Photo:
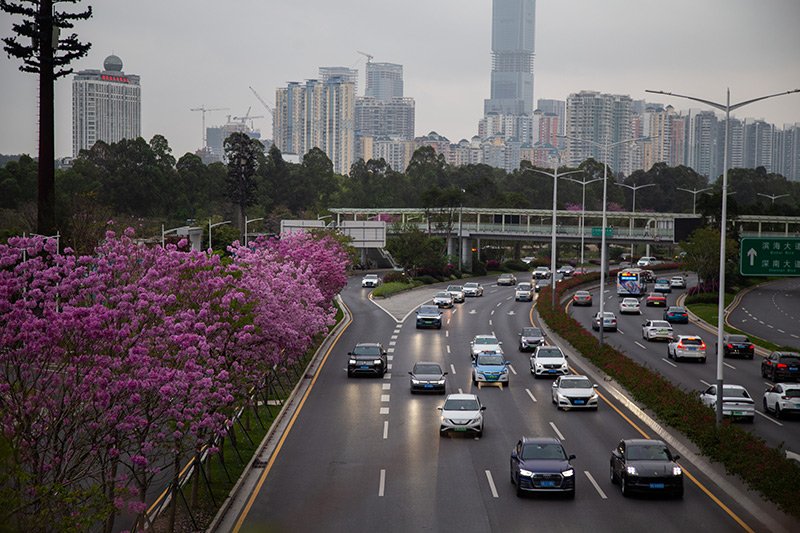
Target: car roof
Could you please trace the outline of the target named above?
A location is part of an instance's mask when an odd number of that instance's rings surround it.
[[[464,284],[465,286],[467,285],[476,286],[480,284],[476,282],[467,282]]]
[[[414,363],[414,368],[418,365],[435,365],[439,367],[441,370],[441,364],[437,362],[431,361],[419,361]]]
[[[689,339],[693,339],[702,340],[700,336],[696,335],[679,335],[676,337],[680,340]]]
[[[562,444],[558,438],[554,437],[539,437],[541,436],[533,437],[524,436],[520,439],[523,444],[543,444],[547,443],[552,444]]]
[[[473,399],[477,400],[478,396],[474,394],[464,393],[452,393],[447,396],[444,400],[451,400],[449,399],[458,400],[469,400]]]
[[[448,285],[447,289],[450,290],[452,288],[461,289],[461,285]]]
[[[685,308],[680,306],[671,306],[666,310],[669,311],[678,310],[685,311]]]
[[[653,325],[657,324],[661,326],[662,325],[672,327],[670,323],[668,321],[657,319],[653,319],[648,321]]]
[[[666,445],[663,441],[655,439],[644,439],[639,438],[635,439],[623,439],[623,442],[627,445],[651,445],[655,444],[662,445],[666,447]]]

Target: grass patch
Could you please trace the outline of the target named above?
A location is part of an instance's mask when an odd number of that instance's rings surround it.
[[[392,295],[407,291],[423,284],[419,283],[388,282],[380,285],[372,291],[373,297],[388,297]]]

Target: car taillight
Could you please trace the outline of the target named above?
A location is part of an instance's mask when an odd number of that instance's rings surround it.
[[[733,349],[733,348],[732,344],[728,344],[727,346],[729,349]]]
[[[782,363],[778,363],[777,366],[779,368],[786,368],[787,366],[787,365]]]
[[[750,350],[754,349],[754,345],[750,344],[752,345],[749,345],[749,349],[752,349]]]
[[[703,349],[707,348],[706,347],[705,343],[701,343],[701,344],[700,348]]]

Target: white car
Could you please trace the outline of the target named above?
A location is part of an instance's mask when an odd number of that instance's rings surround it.
[[[532,284],[527,282],[517,284],[515,291],[515,301],[532,301],[533,299],[534,290]]]
[[[684,277],[680,276],[674,276],[670,278],[670,286],[673,288],[686,288],[686,281]]]
[[[755,416],[755,403],[745,388],[741,385],[729,384],[723,384],[722,412],[723,416],[741,417],[752,423]],[[702,402],[710,407],[715,408],[718,397],[716,385],[712,385],[700,393],[700,398]]]
[[[595,390],[596,386],[588,377],[581,375],[565,375],[557,378],[554,382],[551,389],[551,399],[558,409],[591,409],[596,410],[598,406],[598,395]]]
[[[607,311],[603,311],[603,331],[617,331],[617,320],[616,316],[613,312]],[[599,312],[594,315],[592,322],[592,329],[598,331],[599,331],[600,327],[600,314]]]
[[[533,279],[546,279],[550,277],[550,271],[549,267],[544,266],[536,267],[532,274]]]
[[[491,352],[504,353],[501,347],[502,343],[493,334],[479,334],[474,336],[473,340],[470,343],[470,353],[472,360],[475,360],[478,354],[484,352]]]
[[[463,291],[465,296],[470,297],[479,297],[483,295],[483,287],[479,283],[475,282],[468,282],[463,285]]]
[[[566,356],[557,346],[545,345],[539,345],[530,359],[530,366],[531,372],[537,378],[541,376],[556,376],[569,374],[569,370]]]
[[[698,336],[692,335],[678,335],[668,344],[667,349],[668,358],[674,358],[676,362],[685,359],[694,359],[698,360],[702,363],[706,363],[706,346],[702,339]]]
[[[663,340],[672,341],[674,334],[673,326],[667,321],[663,320],[649,320],[642,325],[642,337],[646,340],[650,341],[655,340]]]
[[[479,437],[482,436],[484,425],[484,416],[483,411],[487,408],[481,405],[479,398],[474,394],[449,394],[443,405],[438,407],[440,414],[440,425],[439,432],[440,436],[444,436],[449,432],[470,432],[475,434]]]
[[[366,274],[362,279],[361,284],[362,288],[373,288],[379,286],[381,283],[381,279],[375,274]]]
[[[639,267],[645,267],[653,265],[656,260],[656,258],[651,256],[643,256],[638,260],[637,265]]]
[[[433,298],[433,304],[440,308],[450,308],[454,306],[454,300],[452,296],[448,291],[442,291],[435,294]]]
[[[623,298],[619,305],[619,313],[622,314],[628,313],[637,314],[641,314],[640,303],[638,299],[634,298]]]
[[[453,298],[454,302],[459,303],[463,303],[465,300],[465,294],[462,286],[458,285],[449,285],[446,290]]]
[[[789,414],[800,414],[800,383],[777,383],[764,391],[763,406],[765,412],[773,412],[778,419],[784,417]]]

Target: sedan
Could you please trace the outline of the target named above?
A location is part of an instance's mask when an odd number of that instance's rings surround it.
[[[674,331],[670,323],[663,320],[649,320],[642,325],[642,337],[648,341],[657,340],[665,340],[670,341],[673,339]]]
[[[610,465],[610,473],[611,483],[620,484],[623,496],[629,496],[634,492],[645,492],[653,494],[668,494],[678,498],[683,498],[683,469],[675,462],[681,457],[671,453],[664,442],[659,440],[641,439],[630,439],[621,441],[611,454]]]
[[[481,438],[484,427],[484,412],[486,407],[482,405],[477,395],[473,394],[449,394],[443,405],[436,408],[440,411],[440,425],[439,432],[440,436],[445,436],[448,432],[463,433],[473,433]]]
[[[443,394],[445,393],[446,378],[447,372],[442,371],[440,364],[435,362],[417,362],[409,373],[410,377],[410,393],[421,392],[435,392]]]
[[[699,336],[685,335],[678,335],[668,344],[667,349],[668,358],[674,358],[676,362],[685,359],[694,359],[698,360],[702,363],[706,363],[706,345]]]
[[[517,284],[517,278],[513,274],[507,273],[509,274],[501,274],[498,278],[496,282],[498,286],[503,285],[510,285],[512,286]]]
[[[473,363],[473,367],[472,380],[474,384],[483,383],[504,383],[508,384],[508,366],[510,362],[506,361],[502,353],[488,352],[484,352],[477,355]]]
[[[483,287],[479,283],[475,282],[468,282],[464,284],[463,289],[465,296],[470,297],[479,297],[483,295]]]
[[[536,378],[543,376],[556,376],[569,374],[569,370],[566,356],[561,349],[556,346],[539,345],[530,359],[530,369]]]
[[[725,334],[723,337],[723,357],[733,356],[735,355],[745,357],[752,360],[755,352],[754,345],[747,336],[736,334]]]
[[[617,331],[617,320],[614,312],[604,311],[602,320],[603,322],[603,331]],[[592,320],[592,329],[599,332],[601,316],[599,312],[595,314]]]
[[[531,276],[535,279],[544,279],[550,277],[550,269],[545,266],[536,267]]]
[[[379,286],[381,283],[381,279],[375,274],[366,274],[362,279],[361,284],[362,288],[373,288]]]
[[[452,297],[455,303],[463,303],[465,300],[465,294],[461,285],[449,285],[446,290]]]
[[[558,273],[563,275],[565,277],[571,277],[575,269],[570,265],[565,265],[560,267],[557,271]]]
[[[519,351],[523,352],[530,351],[534,351],[536,347],[542,344],[546,335],[540,328],[534,327],[524,327],[519,335],[520,336]]]
[[[557,378],[554,382],[551,389],[551,399],[558,409],[591,409],[596,410],[598,406],[598,395],[595,390],[596,386],[588,377],[581,375],[565,375]]]
[[[387,353],[382,344],[378,343],[358,343],[351,352],[347,352],[349,357],[347,368],[347,376],[352,377],[356,375],[364,375],[383,376],[387,370]]]
[[[573,305],[578,306],[578,305],[585,306],[592,306],[592,298],[591,294],[587,291],[577,291],[573,297]]]
[[[689,319],[687,310],[684,307],[672,306],[665,309],[663,317],[665,321],[677,323],[688,323]]]
[[[589,273],[588,269],[583,267],[578,267],[573,270],[572,275],[573,276],[584,275]]]
[[[743,386],[732,384],[723,384],[722,412],[723,416],[737,417],[742,418],[751,423],[754,421],[755,413],[755,404],[748,392]],[[700,400],[709,407],[716,408],[718,397],[716,385],[712,385],[705,390],[700,392]]]
[[[673,276],[670,280],[670,286],[673,288],[686,288],[686,281],[684,277],[680,276]]]
[[[492,334],[478,334],[473,337],[473,339],[470,343],[470,354],[473,361],[479,353],[486,352],[504,353],[501,347],[502,342],[498,340],[496,336]]]
[[[567,454],[560,440],[554,437],[522,437],[512,451],[510,461],[510,470],[511,482],[515,484],[517,496],[521,496],[527,492],[558,492],[565,493],[567,497],[574,498],[575,492],[575,474],[574,469],[570,462],[576,456]]]
[[[544,279],[538,279],[535,284],[535,291],[536,293],[540,292],[543,287],[546,287],[551,285],[551,278],[548,278]]]
[[[639,301],[635,298],[623,298],[619,305],[619,313],[622,314],[630,313],[633,314],[641,314],[641,310]]]
[[[800,379],[800,353],[781,351],[774,351],[766,358],[761,362],[761,377],[770,378],[773,382],[795,380]]]
[[[434,305],[440,308],[452,308],[454,305],[454,300],[452,296],[449,292],[443,291],[435,294],[433,301]]]
[[[649,293],[646,299],[646,306],[650,307],[651,306],[666,306],[666,298],[663,294],[655,293]]]
[[[665,279],[657,279],[653,288],[654,292],[661,293],[671,293],[671,286],[669,280]]]
[[[764,412],[773,412],[778,419],[790,414],[800,414],[800,384],[794,383],[778,383],[765,390],[763,401]]]

